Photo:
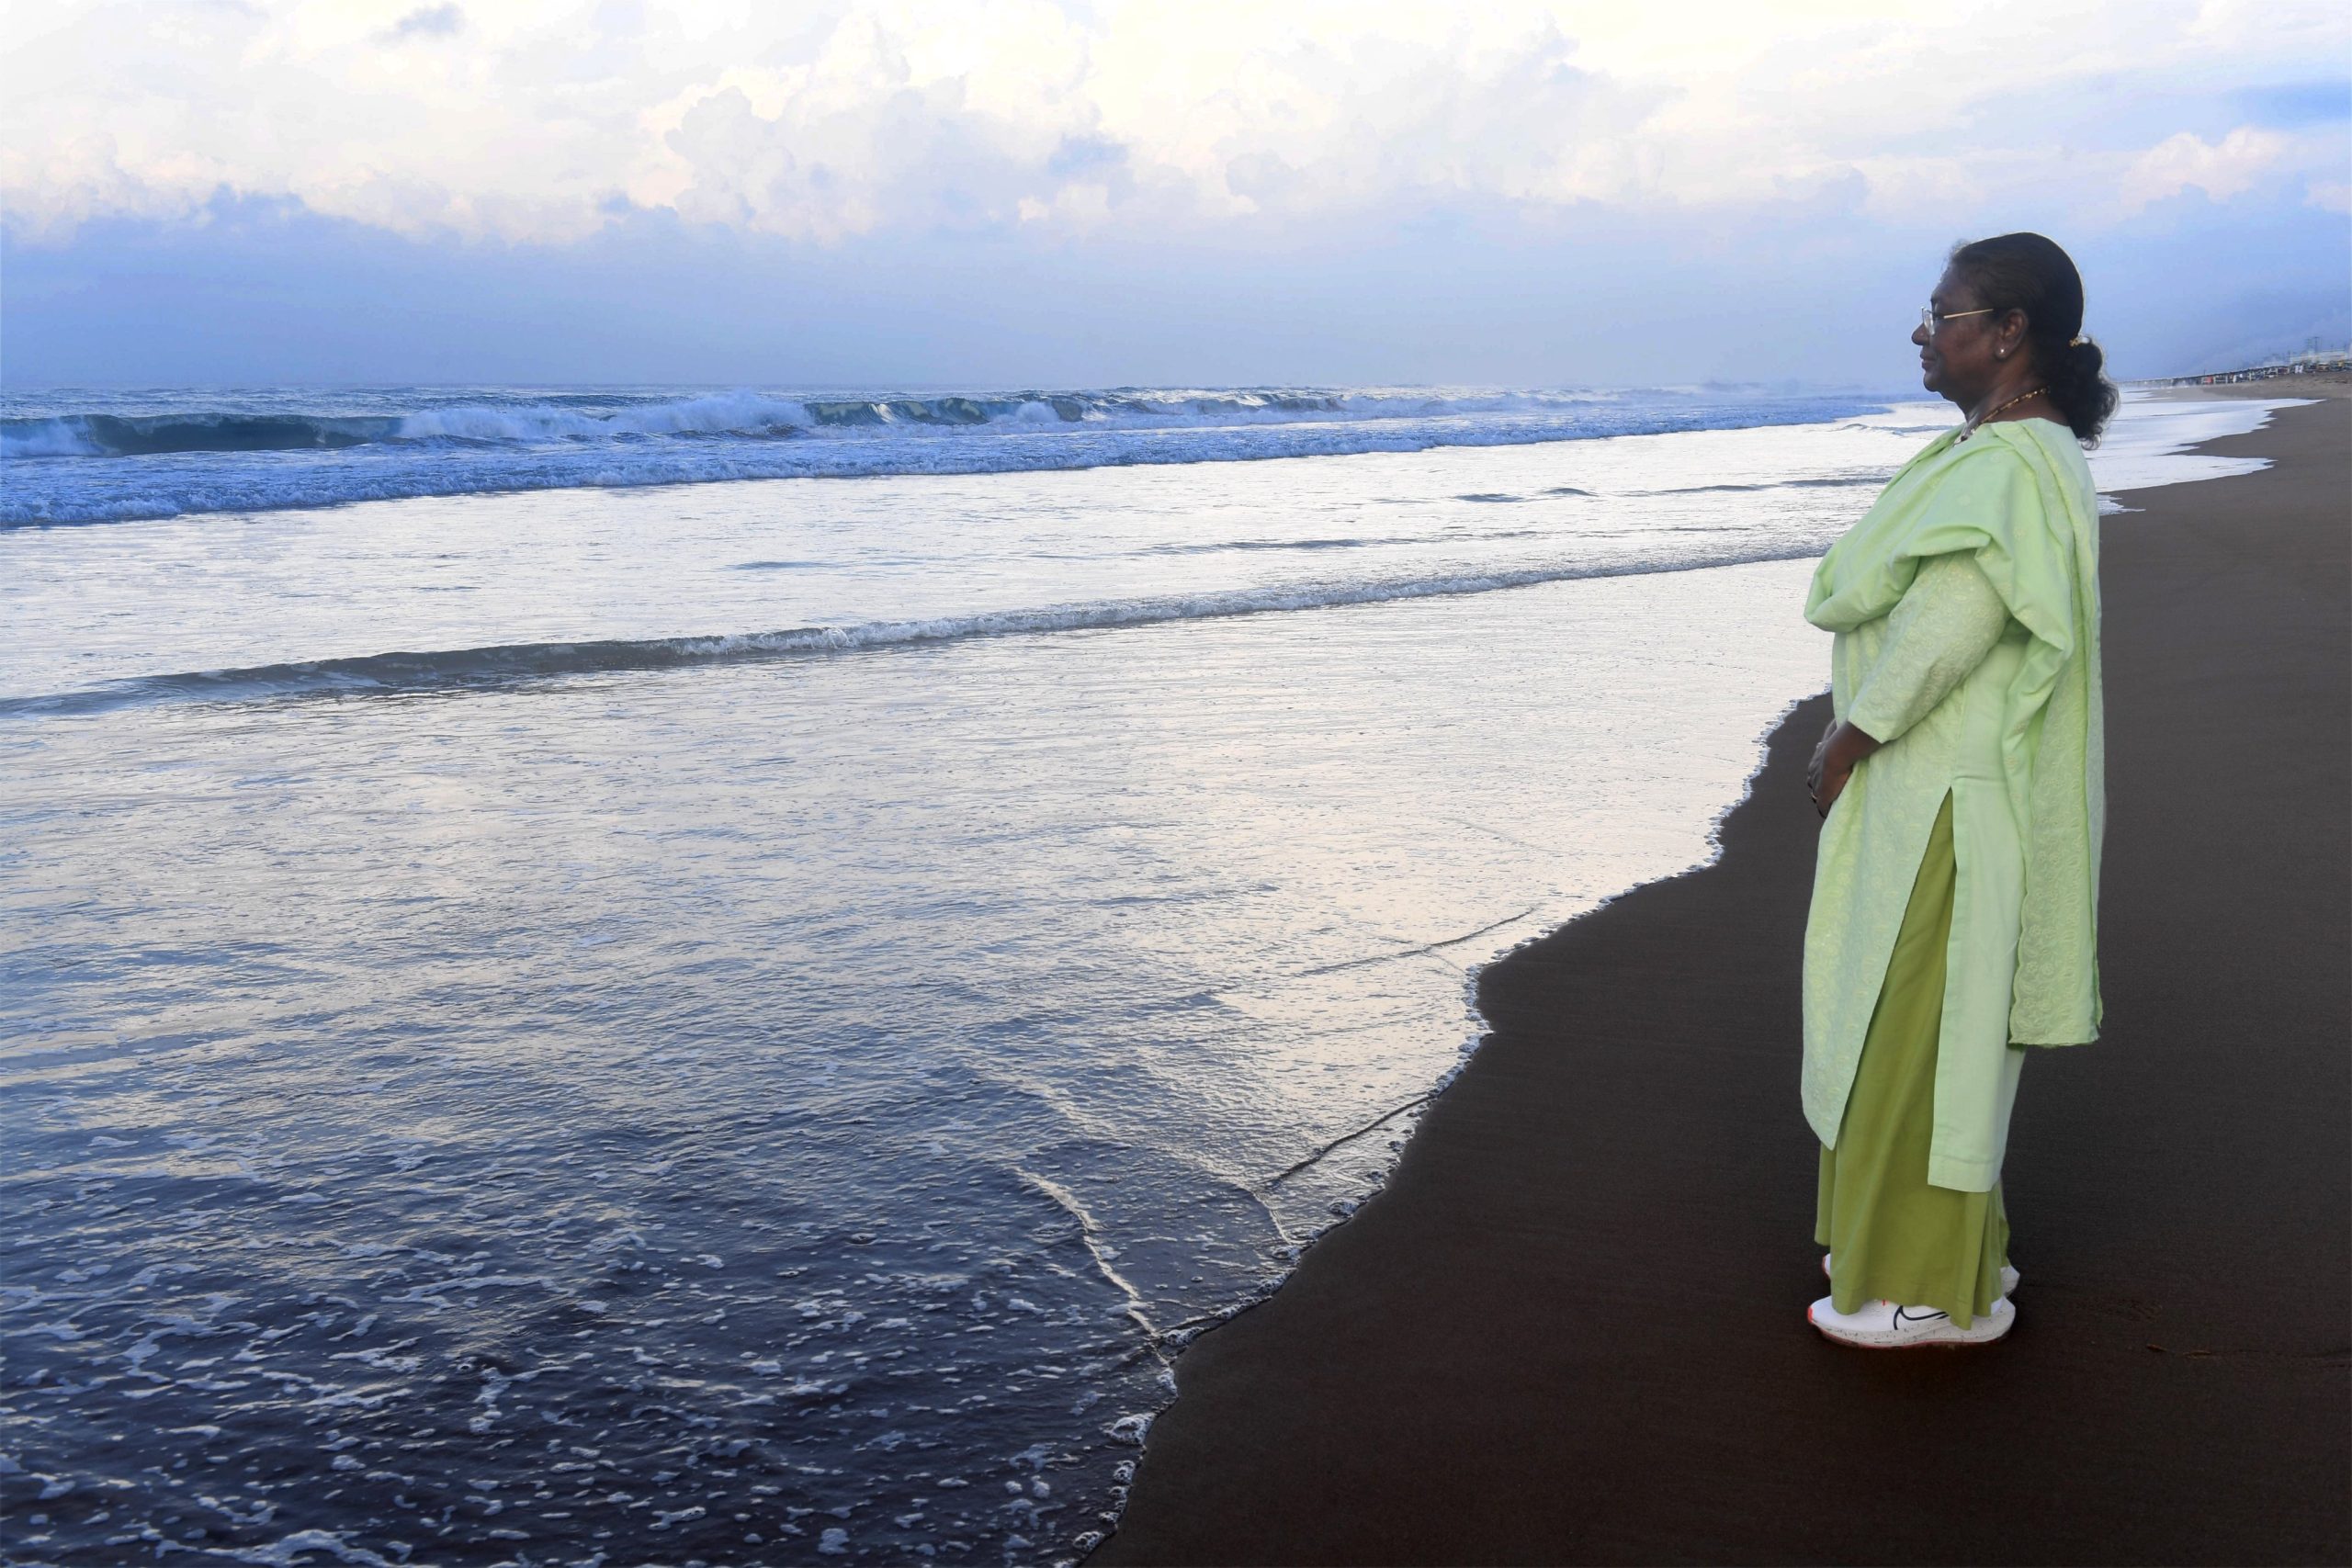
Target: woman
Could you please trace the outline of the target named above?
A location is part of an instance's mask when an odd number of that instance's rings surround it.
[[[2052,241],[2021,232],[1959,246],[1915,333],[1926,387],[1959,406],[1966,420],[1912,459],[1819,566],[1806,604],[1807,619],[1833,633],[1833,724],[1815,752],[1807,781],[1824,818],[1805,948],[1804,1097],[1820,1150],[1816,1235],[1832,1288],[1808,1317],[1830,1339],[1867,1347],[1982,1343],[2003,1337],[2016,1319],[1999,1173],[2025,1047],[2090,1042],[2101,1016],[2095,954],[2097,886],[2104,808],[2096,492],[2083,453],[2116,406],[2098,348],[2080,337],[2084,296],[2077,269]]]

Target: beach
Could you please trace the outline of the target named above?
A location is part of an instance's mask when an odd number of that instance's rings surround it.
[[[2150,389],[2149,396],[2164,400],[2190,401],[2217,398],[2244,399],[2308,398],[2314,399],[2340,399],[2352,395],[2352,374],[2331,370],[2237,382],[2220,382],[2170,386]]]
[[[1787,717],[1710,868],[1637,889],[1485,969],[1476,994],[1489,1033],[1463,1073],[1431,1103],[1383,1191],[1315,1246],[1280,1292],[1193,1343],[1176,1363],[1178,1399],[1152,1427],[1127,1510],[1094,1562],[2342,1562],[2352,1551],[2346,1485],[2347,1259],[2346,518],[2347,401],[2281,410],[2266,429],[2209,444],[2211,456],[2272,459],[2262,472],[2130,492],[2103,528],[2109,801],[2101,932],[2105,1038],[2029,1062],[2007,1166],[2019,1325],[1995,1348],[1878,1354],[1829,1346],[1802,1318],[1824,1287],[1812,1235],[1815,1149],[1796,1104],[1799,956],[1815,831],[1801,773],[1827,707],[1816,697]]]
[[[0,960],[0,1197],[11,1213],[0,1486],[24,1560],[105,1563],[156,1543],[267,1560],[594,1562],[630,1551],[711,1562],[1077,1561],[1117,1524],[1142,1443],[1194,1429],[1191,1376],[1290,1304],[1403,1213],[1402,1264],[1512,1290],[1553,1273],[1643,1312],[1659,1231],[1723,1227],[1736,1269],[1689,1254],[1668,1278],[1732,1316],[1798,1241],[1771,1207],[1810,1177],[1772,987],[1794,978],[1771,933],[1802,897],[1802,869],[1743,880],[1753,840],[1803,859],[1807,824],[1738,811],[1774,729],[1819,682],[1828,639],[1792,613],[1819,555],[1947,412],[1910,399],[1683,392],[1105,391],[984,399],[403,388],[19,399],[0,540],[0,607],[17,637],[0,687],[0,916],[20,938]],[[2181,449],[2263,423],[2271,403],[2132,401],[2094,465],[2124,501],[2208,492],[2258,461]],[[1686,919],[1677,941],[1608,960],[1658,982],[1603,996],[1551,989],[1554,964],[1660,901],[1746,888],[1762,913]],[[1674,1023],[1702,1055],[1554,1052],[1547,1020],[1614,1039],[1611,1007]],[[1688,1168],[1657,1165],[1659,1111],[1628,1110],[1634,1068],[1714,1128]],[[1377,1392],[1427,1352],[1408,1314],[1374,1355],[1294,1367]],[[1449,1455],[1541,1459],[1474,1396],[1446,1429]],[[1481,1328],[1498,1374],[1610,1413],[1543,1356]],[[1470,1153],[1514,1191],[1407,1180],[1348,1220],[1391,1176]],[[1627,1353],[1605,1314],[1558,1342],[1597,1370]],[[1661,1471],[1655,1453],[1602,1438],[1578,1462]],[[1139,1532],[1152,1526],[1165,1444],[1147,1450]],[[1436,1531],[1448,1506],[1369,1475]],[[1759,787],[1777,812],[1798,712]],[[1474,1134],[1413,1134],[1426,1105]]]
[[[56,521],[1,527],[0,862],[0,1199],[11,1213],[0,1483],[21,1559],[109,1563],[151,1540],[283,1558],[309,1544],[455,1564],[651,1551],[709,1562],[1072,1561],[1105,1529],[1180,1344],[1278,1283],[1308,1241],[1369,1192],[1472,1035],[1467,975],[1520,941],[1703,858],[1768,730],[1818,668],[1822,635],[1781,613],[1819,552],[1938,412],[1876,400],[1623,393],[1062,395],[954,425],[956,404],[806,397],[481,389],[64,398],[14,410],[18,444],[8,462],[9,499]]]
[[[0,1568],[205,1561],[279,1568],[1079,1568],[1090,1562],[2347,1560],[2346,455],[2352,356],[2344,179],[2352,7],[2174,5],[2118,27],[2054,8],[1318,6],[1217,14],[1168,1],[650,7],[591,0],[172,5],[18,7],[0,214]],[[2031,1061],[2008,1172],[2023,1324],[1994,1352],[1864,1358],[1821,1344],[1799,974],[1817,828],[1800,780],[1837,658],[1924,647],[1961,591],[1842,641],[1799,613],[1830,554],[1882,499],[1965,521],[1980,464],[1966,415],[2100,424],[2067,528],[2112,544],[2109,1039]],[[2042,688],[2015,618],[1984,666],[1893,744],[1851,807],[1875,946],[1946,776],[1992,775],[1993,700],[2088,742],[2101,685]],[[2078,1036],[2088,886],[2052,900],[2097,820],[2012,840],[1991,795],[1953,814],[1955,975],[2064,903],[2071,1021],[2017,1030]],[[2034,631],[2058,556],[2024,537],[1990,579]],[[1953,988],[1947,1024],[2001,1056],[1996,974]],[[1937,1109],[1936,1152],[1987,1168],[1976,1091]],[[1868,1141],[1839,1137],[1838,1281],[1880,1273],[1842,1220]],[[1866,952],[1826,1037],[1841,1075],[1880,982]]]

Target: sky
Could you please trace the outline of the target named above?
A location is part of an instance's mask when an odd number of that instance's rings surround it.
[[[1915,370],[1906,334],[1953,242],[2027,227],[2057,238],[2086,274],[2089,333],[2127,377],[2213,369],[2352,335],[2352,6],[2296,0],[2037,0],[2029,4],[1380,4],[956,0],[631,4],[631,0],[51,0],[0,9],[0,380],[12,387],[317,383],[702,383],[851,387],[1350,384],[1677,384],[1707,379],[1899,387]]]

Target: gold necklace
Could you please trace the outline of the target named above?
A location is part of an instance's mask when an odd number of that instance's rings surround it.
[[[1957,441],[1964,441],[1983,423],[2008,409],[2047,392],[2046,386],[2035,388],[1996,407],[1981,416],[1966,421],[1957,437]]]

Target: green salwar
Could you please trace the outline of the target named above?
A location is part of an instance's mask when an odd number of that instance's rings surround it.
[[[1974,1192],[1930,1185],[1927,1176],[1934,1129],[1938,1054],[1956,878],[1951,798],[1945,797],[1908,900],[1841,1119],[1836,1145],[1820,1151],[1815,1240],[1833,1255],[1832,1301],[1838,1313],[1853,1313],[1869,1301],[1881,1299],[1944,1311],[1964,1328],[2001,1293],[2000,1278],[2009,1237],[2000,1186]]]

